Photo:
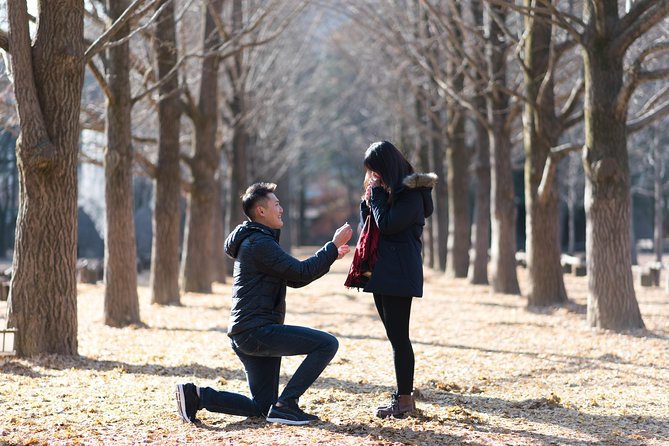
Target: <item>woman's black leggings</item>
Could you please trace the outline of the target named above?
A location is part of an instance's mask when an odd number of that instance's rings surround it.
[[[413,389],[414,367],[414,354],[411,342],[409,336],[409,325],[412,301],[412,297],[404,297],[381,295],[374,293],[374,299],[377,310],[385,328],[387,336],[391,343],[393,350],[394,362],[397,385],[397,393],[401,395],[410,395]]]

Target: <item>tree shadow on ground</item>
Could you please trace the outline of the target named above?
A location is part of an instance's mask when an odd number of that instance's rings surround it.
[[[438,342],[429,342],[413,339],[412,344],[417,345],[475,351],[488,354],[497,354],[513,356],[522,356],[574,366],[581,368],[603,368],[607,370],[615,370],[607,365],[613,363],[628,365],[637,365],[643,367],[651,367],[655,370],[669,370],[669,366],[638,364],[626,361],[614,354],[605,354],[595,357],[562,354],[555,352],[550,353],[549,358],[545,351],[520,351],[497,349],[457,344],[453,344]],[[378,336],[366,335],[347,335],[331,331],[331,333],[337,337],[345,339],[387,341],[387,338]],[[669,378],[658,377],[653,378],[669,383]],[[630,372],[638,376],[648,378],[648,376],[638,372]],[[657,335],[649,335],[649,337],[665,339],[665,337]]]
[[[406,444],[447,445],[467,444],[469,446],[483,446],[484,443],[477,442],[470,440],[465,440],[457,435],[427,430],[415,430],[409,427],[393,426],[386,424],[367,424],[356,422],[346,422],[336,423],[329,421],[320,420],[300,428],[324,430],[334,434],[338,434],[347,437],[354,437],[368,440],[373,439],[383,444],[387,442]],[[217,432],[240,432],[252,429],[265,429],[268,424],[263,418],[248,418],[237,421],[227,422],[223,420],[214,424],[206,424],[202,423],[197,425],[201,429]],[[277,425],[278,430],[282,427]]]
[[[221,377],[228,379],[236,379],[247,380],[241,366],[237,369],[222,367],[210,367],[198,363],[194,363],[172,366],[166,366],[159,364],[148,363],[144,364],[134,364],[118,361],[92,359],[82,356],[43,355],[23,360],[13,360],[0,364],[0,372],[32,377],[39,377],[43,375],[33,370],[32,367],[40,367],[53,370],[89,370],[103,372],[117,370],[123,373],[130,374],[162,376],[173,376],[177,377],[186,376],[203,379],[215,379]],[[27,365],[22,362],[26,362],[32,365]]]
[[[42,374],[34,370],[29,366],[21,363],[10,357],[0,358],[0,374],[9,374],[28,377],[33,378],[39,378],[43,376]]]
[[[598,439],[591,443],[608,445],[612,443],[636,445],[643,444],[642,439],[652,439],[663,438],[669,441],[669,420],[664,418],[646,417],[635,415],[599,415],[586,412],[561,401],[557,396],[519,401],[512,401],[479,395],[449,395],[445,399],[466,410],[512,419],[521,418],[533,423],[556,425],[571,430],[575,429]],[[483,425],[481,430],[499,433],[513,433],[536,440],[543,444],[555,444],[556,438],[535,432],[515,431],[503,428],[486,429]],[[583,444],[583,439],[560,438],[557,444]],[[442,400],[447,393],[440,392],[442,397],[434,397]],[[427,400],[431,399],[428,395]]]

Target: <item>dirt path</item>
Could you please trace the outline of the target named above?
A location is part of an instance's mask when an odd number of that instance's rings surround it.
[[[476,287],[428,271],[425,297],[415,302],[412,319],[419,415],[403,420],[378,420],[372,416],[373,408],[387,399],[394,386],[390,348],[369,295],[342,287],[348,261],[340,261],[326,277],[303,289],[289,290],[287,323],[302,324],[330,331],[340,339],[340,351],[322,376],[300,402],[306,410],[321,416],[322,421],[308,427],[289,427],[202,411],[198,415],[204,423],[201,427],[182,423],[175,411],[173,384],[184,381],[247,393],[245,377],[225,335],[229,305],[229,284],[215,286],[215,295],[186,295],[180,307],[149,306],[147,288],[141,288],[141,314],[147,328],[114,329],[102,325],[102,286],[79,286],[79,358],[48,356],[28,360],[0,358],[0,444],[95,444],[374,445],[414,444],[419,445],[669,445],[669,294],[662,289],[638,289],[638,296],[648,331],[622,335],[591,330],[585,324],[586,279],[567,277],[571,306],[550,311],[528,312],[521,297],[491,294],[488,287]],[[300,358],[287,358],[283,364],[284,378],[295,369]],[[522,288],[525,271],[519,271]]]

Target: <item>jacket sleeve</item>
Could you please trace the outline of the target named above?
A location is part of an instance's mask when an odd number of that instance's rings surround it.
[[[392,206],[387,206],[389,195],[382,187],[376,187],[372,189],[371,208],[380,233],[389,235],[401,232],[415,223],[420,212],[423,212],[423,204],[421,195],[417,195],[412,192],[406,192],[394,202]]]
[[[330,266],[336,259],[338,255],[338,251],[333,242],[329,242],[312,256],[305,260],[301,261],[293,257],[284,251],[276,241],[269,237],[263,237],[255,242],[254,257],[259,270],[266,274],[280,278],[290,282],[291,286],[295,285],[304,286],[322,276],[329,271]]]
[[[365,200],[360,201],[360,224],[364,224],[364,222],[371,211]]]

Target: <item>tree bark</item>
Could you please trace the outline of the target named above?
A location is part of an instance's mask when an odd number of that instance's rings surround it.
[[[539,197],[538,192],[551,147],[556,145],[561,129],[556,115],[552,76],[548,71],[551,52],[552,27],[549,21],[529,16],[525,16],[525,93],[527,100],[525,104],[523,119],[523,129],[525,153],[526,248],[528,272],[528,306],[548,306],[565,303],[567,298],[560,258],[559,226],[557,176],[547,185],[548,191],[543,197]],[[525,6],[532,7],[532,1],[525,0]]]
[[[225,231],[224,229],[225,215],[223,202],[224,194],[224,189],[223,184],[224,180],[219,169],[219,173],[216,177],[216,193],[214,215],[214,231],[212,247],[212,267],[213,281],[220,283],[226,283],[227,279],[227,263],[226,255],[224,251]]]
[[[418,148],[418,157],[420,164],[417,169],[424,172],[432,171],[432,164],[433,158],[431,154],[433,147],[433,138],[426,136],[425,132],[416,132],[415,139],[415,143]],[[435,230],[432,220],[426,220],[423,234],[423,263],[430,268],[435,268],[436,253],[434,241],[435,239]],[[416,120],[423,122],[429,129],[432,125],[432,120],[429,113],[431,99],[422,91],[416,95],[415,104]]]
[[[159,88],[158,117],[159,127],[157,167],[154,182],[153,234],[150,283],[151,295],[151,303],[165,305],[180,305],[179,279],[180,205],[181,186],[180,173],[180,131],[181,103],[179,97],[179,82],[176,70],[178,59],[174,10],[174,3],[170,0],[162,0],[158,7],[163,9],[157,20],[154,46],[157,62],[159,82],[164,81]]]
[[[654,173],[654,210],[655,214],[654,223],[654,245],[655,261],[662,263],[664,243],[663,218],[664,214],[663,185],[663,174],[664,166],[662,162],[662,155],[660,146],[660,142],[655,135],[655,130],[653,130],[653,139],[651,140],[653,145]]]
[[[472,234],[474,251],[474,257],[468,271],[468,279],[470,283],[488,285],[488,270],[490,239],[490,212],[491,208],[490,195],[491,191],[490,168],[490,155],[488,131],[483,122],[475,121],[477,149],[475,154],[476,158],[475,164],[476,188],[474,218],[474,230]],[[482,29],[484,21],[483,6],[481,0],[473,0],[470,5],[472,16],[477,27]],[[479,93],[474,99],[474,104],[476,108],[482,115],[486,115],[487,102],[484,93]],[[483,81],[483,75],[476,75],[476,85],[481,85]]]
[[[624,54],[619,54],[609,51],[610,38],[599,36],[586,44],[583,53],[586,84],[585,99],[585,133],[586,145],[583,156],[583,161],[586,178],[585,192],[587,269],[588,279],[588,305],[587,318],[590,326],[618,331],[644,327],[635,294],[631,268],[630,235],[630,182],[627,148],[626,113],[618,113],[616,98],[622,87]]]
[[[474,215],[474,226],[473,237],[474,257],[468,271],[468,279],[471,284],[488,285],[488,270],[490,239],[490,213],[491,207],[490,194],[491,190],[489,137],[488,132],[481,123],[476,123],[477,145],[475,169],[476,177],[476,189]]]
[[[112,46],[107,49],[107,80],[111,97],[107,98],[106,124],[107,144],[104,160],[105,179],[106,223],[104,273],[105,288],[104,295],[104,324],[116,327],[121,327],[140,322],[139,303],[137,289],[137,267],[135,233],[133,210],[132,168],[133,158],[131,127],[131,115],[132,107],[129,74],[129,47],[128,42]],[[116,20],[125,10],[128,4],[126,0],[107,0],[107,7],[112,21]],[[118,32],[118,38],[124,38],[129,32],[129,25],[124,25]]]
[[[495,292],[510,294],[520,294],[517,277],[515,256],[516,246],[516,213],[511,161],[511,143],[508,119],[509,96],[499,87],[506,84],[506,51],[503,32],[496,20],[488,19],[488,52],[490,76],[492,83],[492,91],[488,100],[488,119],[490,123],[491,205],[491,284]],[[491,5],[489,7],[500,20],[504,20],[506,13],[503,7]]]
[[[469,265],[470,231],[471,224],[469,202],[469,168],[470,156],[465,139],[465,120],[463,110],[456,109],[455,105],[451,105],[448,122],[448,167],[449,222],[451,226],[449,232],[449,245],[451,252],[447,266],[447,274],[453,277],[460,278],[467,277]],[[461,83],[460,88],[464,88]]]
[[[246,108],[245,73],[247,69],[244,65],[244,53],[240,51],[226,62],[227,73],[233,90],[229,106],[234,124],[231,151],[231,159],[228,177],[230,181],[229,193],[230,195],[227,228],[231,232],[236,226],[246,220],[241,204],[241,196],[249,185],[247,152],[248,148],[249,137],[246,125]],[[232,27],[233,33],[240,32],[243,26],[243,10],[241,0],[233,0],[232,7]]]
[[[436,228],[436,239],[434,243],[434,247],[436,255],[436,265],[440,271],[446,271],[448,252],[449,214],[448,210],[449,206],[448,199],[448,182],[446,181],[444,148],[442,140],[434,136],[433,139],[433,148],[432,152],[434,171],[437,175],[439,179],[433,191],[433,196],[435,207],[435,212],[432,220]],[[438,127],[433,123],[433,131],[438,131]]]
[[[469,188],[470,176],[469,165],[471,157],[466,143],[465,126],[465,111],[455,103],[451,103],[448,108],[447,129],[448,149],[447,147],[448,167],[449,219],[450,226],[449,233],[449,245],[451,252],[446,272],[450,277],[463,278],[467,277],[469,265],[470,234],[471,222],[469,203]],[[464,75],[459,68],[460,62],[450,58],[447,67],[449,80],[454,91],[464,91],[465,84]],[[450,17],[455,39],[462,39],[462,34],[456,20],[462,17],[460,4],[456,1],[454,6],[458,17]]]
[[[211,293],[211,286],[213,279],[211,264],[212,246],[214,231],[214,214],[217,187],[215,176],[220,156],[216,144],[216,138],[218,115],[218,73],[220,58],[214,54],[208,54],[203,60],[202,64],[200,90],[196,115],[194,122],[195,131],[194,146],[194,153],[189,162],[193,180],[190,190],[186,223],[186,231],[184,239],[184,254],[182,258],[182,287],[185,292]],[[205,23],[203,41],[203,53],[210,53],[220,42],[220,38],[216,30],[215,23],[209,12],[208,5],[203,5],[203,13]],[[211,5],[212,13],[220,15],[223,0],[215,0]]]
[[[83,55],[84,51],[83,18],[83,0],[67,0],[39,3],[39,30],[31,49],[25,1],[8,0],[9,42],[15,95],[21,132],[16,146],[20,186],[20,199],[8,310],[8,326],[18,329],[15,339],[16,354],[23,357],[44,353],[77,355],[76,237],[77,229],[77,162],[79,135],[79,113],[84,74]]]

